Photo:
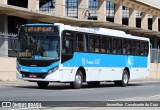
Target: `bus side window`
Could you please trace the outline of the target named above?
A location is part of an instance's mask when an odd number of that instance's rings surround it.
[[[149,44],[150,43],[146,42],[144,44],[144,51],[145,53],[143,54],[147,56],[148,54],[149,48]]]
[[[107,41],[106,37],[102,36],[101,39],[101,53],[106,53],[106,49]]]
[[[117,38],[113,38],[113,49],[112,53],[117,54],[122,54],[122,39]]]
[[[89,38],[89,52],[94,52],[94,46],[93,48],[94,44],[94,40],[92,39],[94,39],[91,35]]]
[[[122,52],[124,54],[128,53],[126,52],[127,50],[127,39],[123,39],[123,43]]]
[[[141,41],[140,51],[140,55],[143,55],[141,56],[145,55],[145,49],[144,45],[145,47],[145,42],[143,41]]]
[[[122,39],[118,39],[117,50],[118,48],[118,54],[122,54]]]
[[[73,52],[73,40],[69,39],[71,40],[65,40],[65,46],[62,50],[62,52],[66,53],[67,54],[72,54]]]
[[[112,38],[111,37],[107,37],[107,48],[106,46],[107,50],[107,53],[111,53],[112,47]]]
[[[131,54],[131,41],[128,39],[123,39],[123,48],[122,52],[123,54],[127,54],[127,55]]]
[[[87,51],[87,36],[83,33],[77,33],[76,36],[76,51],[81,52]]]
[[[95,50],[93,50],[97,53],[100,52],[100,36],[95,36],[95,46],[94,44]]]
[[[111,40],[112,42],[111,37],[106,36],[102,36],[101,39],[101,44],[100,42],[101,46],[101,53],[111,53]]]
[[[132,54],[135,55],[140,55],[140,42],[135,40],[132,40]]]
[[[117,48],[116,47],[117,43],[117,39],[115,38],[113,38],[112,45],[112,53],[116,54],[117,52]]]
[[[140,42],[138,40],[136,43],[136,55],[140,55]]]

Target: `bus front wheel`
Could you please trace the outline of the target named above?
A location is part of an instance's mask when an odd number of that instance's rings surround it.
[[[39,87],[40,88],[44,89],[47,88],[47,87],[49,83],[50,82],[44,82],[40,81],[42,82],[37,82],[37,83]]]
[[[126,87],[128,85],[129,79],[129,74],[127,70],[125,70],[123,71],[122,80],[118,81],[114,81],[115,85],[118,86]]]
[[[83,79],[82,71],[80,70],[78,70],[75,76],[75,78],[74,82],[71,82],[70,85],[73,89],[80,89],[82,87]]]

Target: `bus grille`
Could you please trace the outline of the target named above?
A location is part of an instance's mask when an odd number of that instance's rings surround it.
[[[21,72],[23,78],[31,78],[29,76],[30,74],[35,75],[36,75],[36,78],[40,78],[44,79],[47,75],[49,73],[33,73],[25,72]]]

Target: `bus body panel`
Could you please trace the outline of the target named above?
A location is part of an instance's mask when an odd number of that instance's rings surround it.
[[[134,56],[122,55],[104,54],[99,54],[85,53],[75,52],[72,59],[63,63],[63,66],[66,67],[72,68],[77,67],[84,67],[86,71],[86,81],[96,81],[115,80],[120,80],[122,76],[123,70],[127,67],[130,71],[131,76],[130,77],[131,79],[142,78],[147,76],[148,74],[148,57],[144,56]],[[134,77],[134,75],[136,76],[138,77]],[[136,72],[137,74],[134,73]]]
[[[44,78],[26,78],[25,76],[25,78],[21,76],[23,75],[18,72],[20,71],[15,72],[17,73],[17,79],[19,79],[29,81],[47,81],[54,82],[52,81],[59,82],[60,82],[62,77],[61,76],[62,73],[59,71],[57,71],[51,74],[49,74]]]
[[[130,80],[138,79],[142,78],[146,78],[149,74],[149,69],[147,68],[133,68],[131,69],[130,70]]]

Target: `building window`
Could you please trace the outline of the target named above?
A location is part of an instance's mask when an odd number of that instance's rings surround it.
[[[147,15],[149,16],[148,19],[148,29],[151,30],[152,30],[152,20],[153,22],[152,18],[153,19],[151,15]],[[150,19],[150,17],[151,17],[151,18]]]
[[[136,11],[136,18],[141,18],[141,11]]]
[[[97,20],[98,6],[98,0],[89,0],[89,11],[90,15],[88,19],[90,19]]]
[[[66,0],[66,16],[73,18],[78,18],[78,0]]]
[[[114,18],[114,16],[115,4],[111,2],[108,2],[107,0],[106,5],[106,12],[107,18]]]
[[[55,13],[55,0],[40,0],[40,9],[38,10],[45,12],[51,13]]]
[[[125,18],[129,18],[129,8],[128,7],[122,6],[122,17]]]
[[[11,5],[20,7],[27,8],[28,0],[6,0],[4,1],[8,1],[8,5]],[[3,0],[0,0],[1,1]]]

